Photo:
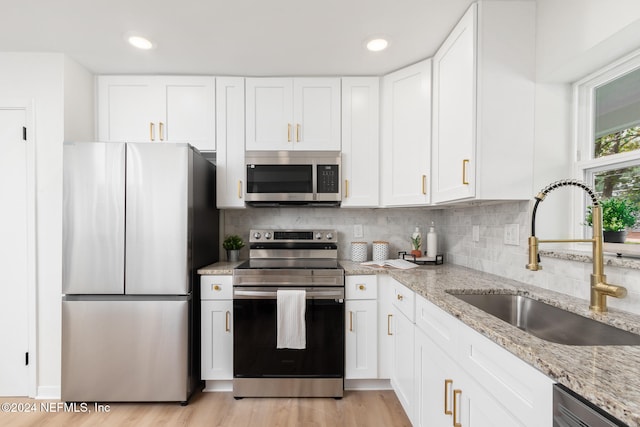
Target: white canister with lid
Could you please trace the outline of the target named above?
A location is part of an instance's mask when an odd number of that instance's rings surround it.
[[[351,260],[354,262],[363,262],[367,260],[367,242],[351,242]]]
[[[373,241],[373,261],[382,261],[388,259],[389,247],[389,243],[385,241]]]

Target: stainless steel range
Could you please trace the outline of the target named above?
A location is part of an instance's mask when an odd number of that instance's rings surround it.
[[[344,272],[337,261],[337,245],[338,235],[335,230],[276,230],[261,229],[250,231],[250,259],[234,269],[234,299],[233,303],[234,329],[234,370],[233,391],[234,397],[342,397],[344,387]],[[279,296],[288,290],[303,291],[304,323],[306,342],[302,348],[278,348],[277,344],[281,326],[278,322]]]

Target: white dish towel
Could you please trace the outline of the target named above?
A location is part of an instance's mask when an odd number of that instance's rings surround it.
[[[306,301],[306,292],[303,290],[277,290],[277,349],[306,349],[306,328],[305,323]]]

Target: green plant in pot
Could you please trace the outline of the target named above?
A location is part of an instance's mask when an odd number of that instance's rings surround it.
[[[602,210],[603,226],[603,236],[605,242],[616,243],[624,243],[626,236],[626,229],[635,225],[638,220],[638,216],[640,212],[640,206],[626,198],[613,197],[599,201]],[[588,206],[585,220],[588,226],[592,226],[592,206]]]
[[[239,252],[241,248],[245,246],[245,244],[243,240],[240,236],[236,235],[227,236],[223,242],[223,247],[227,252],[227,260],[231,262],[238,261],[239,257]]]

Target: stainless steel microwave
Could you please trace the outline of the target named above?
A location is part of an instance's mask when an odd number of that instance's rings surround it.
[[[282,205],[305,206],[339,206],[341,202],[341,153],[336,151],[247,151],[245,156],[246,166],[246,183],[245,200],[248,205],[257,206],[278,206]]]

